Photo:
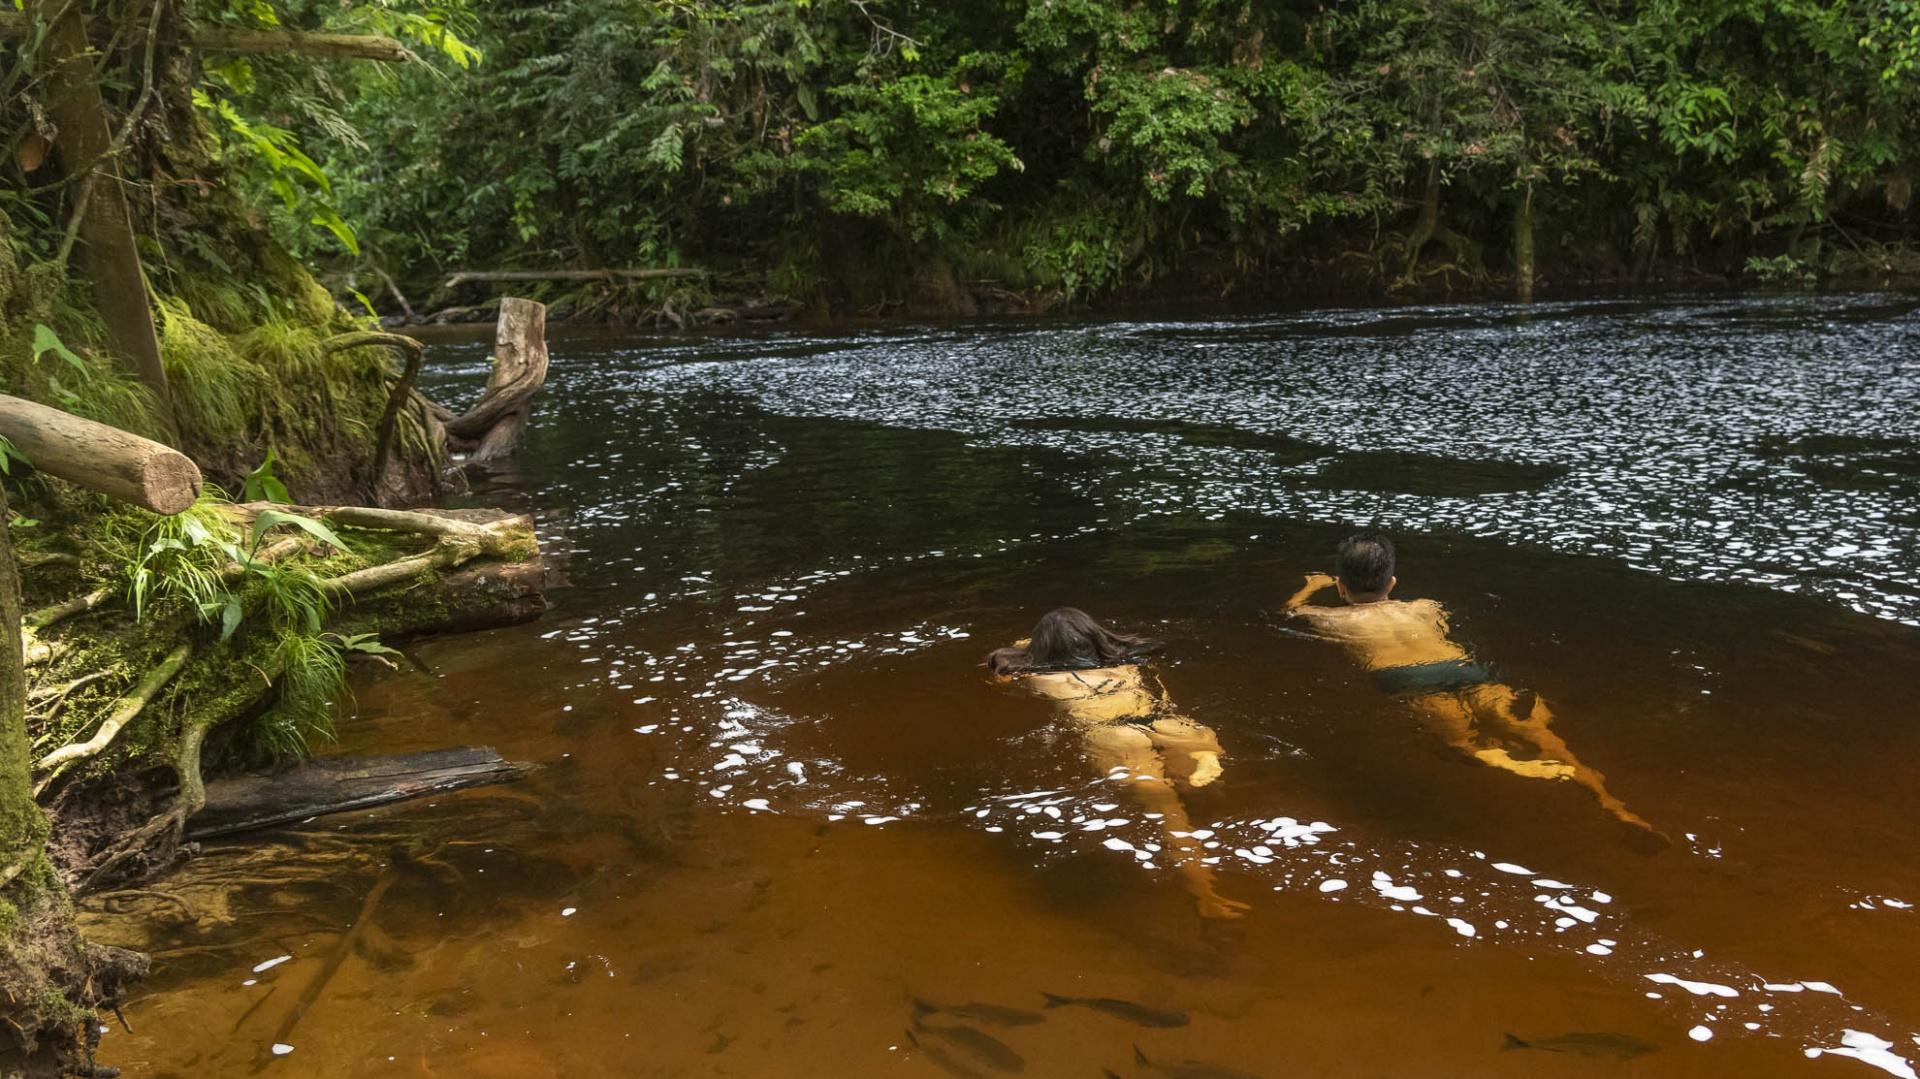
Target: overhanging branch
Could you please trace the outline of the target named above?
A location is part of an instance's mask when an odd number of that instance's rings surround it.
[[[293,54],[342,59],[360,59],[403,64],[414,59],[414,54],[400,40],[382,35],[363,35],[292,31],[203,27],[193,31],[189,39],[192,47],[200,51],[236,54]],[[0,12],[0,40],[22,40],[30,35],[34,17],[26,12]]]

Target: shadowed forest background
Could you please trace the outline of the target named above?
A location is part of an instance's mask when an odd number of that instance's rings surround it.
[[[142,80],[142,21],[156,7],[131,0],[92,7],[116,31],[109,94],[145,108],[129,143],[206,159],[150,175],[151,237],[175,273],[221,276],[231,265],[169,222],[168,203],[204,201],[208,182],[231,194],[289,250],[388,313],[483,295],[435,296],[456,270],[698,266],[718,276],[546,287],[557,314],[681,319],[719,294],[765,293],[822,312],[966,313],[980,300],[1027,308],[1116,296],[1258,298],[1342,290],[1500,289],[1535,272],[1552,284],[1843,281],[1876,285],[1915,274],[1911,188],[1920,87],[1920,9],[1902,0],[1835,2],[1378,0],[1339,4],[1090,0],[970,3],[889,2],[428,4],[160,3],[168,19],[207,25],[396,33],[423,62],[393,65],[295,55],[194,53],[163,30],[156,87]],[[43,258],[58,250],[62,209],[31,181],[5,205],[23,256]],[[32,74],[14,69],[4,121],[17,140],[36,125]]]

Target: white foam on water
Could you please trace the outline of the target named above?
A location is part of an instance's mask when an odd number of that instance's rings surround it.
[[[1493,863],[1492,868],[1505,873],[1530,877],[1534,876],[1533,871],[1513,863],[1505,862]]]
[[[1331,893],[1344,890],[1349,887],[1348,882],[1342,879],[1334,878],[1322,881],[1318,887],[1319,891],[1323,893]]]
[[[1405,902],[1414,902],[1423,898],[1420,892],[1409,886],[1396,885],[1384,871],[1375,871],[1371,882],[1374,889],[1384,897]]]
[[[271,1047],[271,1051],[274,1056],[284,1056],[293,1052],[295,1047],[287,1043],[274,1043]]]
[[[1477,929],[1470,923],[1456,917],[1450,917],[1446,919],[1447,924],[1463,937],[1472,938],[1477,935]]]
[[[1730,987],[1715,983],[1689,980],[1665,973],[1654,973],[1643,976],[1648,980],[1656,983],[1672,985],[1683,989],[1696,996],[1711,996],[1727,998],[1735,998],[1740,995],[1738,991]]]
[[[1714,1035],[1712,1029],[1704,1025],[1697,1025],[1688,1030],[1688,1037],[1697,1042],[1705,1042],[1711,1040]]]
[[[1892,1052],[1893,1043],[1866,1032],[1845,1029],[1839,1047],[1808,1047],[1804,1054],[1811,1059],[1826,1055],[1842,1056],[1858,1060],[1900,1079],[1920,1079],[1911,1063],[1906,1059]],[[1916,1043],[1920,1045],[1920,1038],[1916,1038]]]
[[[290,955],[282,955],[277,957],[264,961],[256,965],[251,969],[253,973],[258,974],[291,960],[293,957]]]

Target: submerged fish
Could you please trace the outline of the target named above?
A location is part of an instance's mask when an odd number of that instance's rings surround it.
[[[1558,1036],[1532,1040],[1523,1040],[1512,1034],[1505,1035],[1502,1050],[1530,1049],[1620,1060],[1626,1060],[1657,1051],[1659,1046],[1628,1035],[1605,1032],[1576,1032]]]
[[[1043,992],[1047,1009],[1069,1006],[1085,1007],[1131,1023],[1147,1027],[1168,1028],[1186,1026],[1190,1019],[1184,1012],[1156,1009],[1134,1002],[1111,998],[1092,998],[1068,997]]]
[[[984,1079],[981,1073],[968,1067],[951,1054],[938,1046],[923,1043],[910,1028],[906,1033],[907,1039],[917,1052],[957,1079]]]
[[[986,1003],[974,1002],[952,1005],[939,1005],[916,998],[912,1002],[916,1015],[922,1016],[935,1014],[976,1021],[999,1026],[1021,1026],[1041,1023],[1046,1018],[1040,1013]]]
[[[1194,1060],[1184,1060],[1175,1062],[1150,1060],[1136,1044],[1135,1049],[1135,1059],[1140,1066],[1154,1070],[1175,1079],[1260,1079],[1250,1073],[1227,1067]]]
[[[926,1024],[916,1019],[912,1030],[946,1042],[973,1060],[1005,1073],[1022,1073],[1025,1069],[1025,1060],[1009,1046],[988,1034],[968,1026]]]

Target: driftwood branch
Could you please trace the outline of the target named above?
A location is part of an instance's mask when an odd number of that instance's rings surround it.
[[[192,505],[201,490],[201,474],[192,461],[174,449],[133,434],[24,399],[0,394],[0,435],[8,439],[37,470],[161,514],[177,514]]]
[[[100,588],[65,601],[29,613],[22,618],[23,629],[30,631],[44,629],[67,618],[93,610],[110,598],[113,592],[106,588]]]
[[[310,32],[213,28],[204,28],[194,33],[192,40],[195,47],[204,51],[240,54],[271,54],[288,53],[327,58],[373,60],[394,63],[405,63],[414,59],[413,53],[398,39],[379,35],[354,35]]]
[[[640,280],[703,277],[709,275],[709,271],[702,269],[669,267],[661,268],[551,269],[547,270],[481,271],[463,271],[455,273],[445,280],[443,288],[451,289],[470,282],[495,283],[554,281]]]
[[[535,767],[507,761],[490,747],[464,747],[391,756],[315,759],[276,775],[250,774],[209,782],[206,806],[187,830],[188,839],[204,839],[298,822],[319,815],[370,808],[444,791],[517,780]]]
[[[466,449],[468,464],[482,463],[511,454],[516,448],[530,416],[532,399],[544,384],[550,360],[545,340],[545,305],[529,300],[509,296],[501,301],[496,331],[492,371],[481,399],[464,414],[445,420],[445,431],[457,447]]]

